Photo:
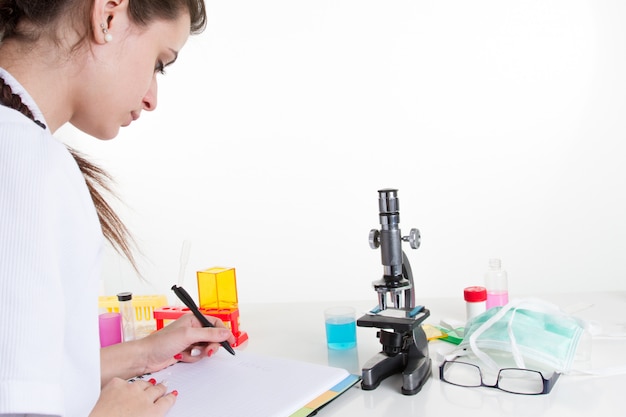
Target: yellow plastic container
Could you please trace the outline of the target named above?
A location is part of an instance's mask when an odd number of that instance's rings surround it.
[[[202,271],[197,271],[197,278],[199,302],[200,307],[206,309],[216,309],[220,310],[225,309],[230,310],[238,308],[238,301],[235,268],[213,267]]]

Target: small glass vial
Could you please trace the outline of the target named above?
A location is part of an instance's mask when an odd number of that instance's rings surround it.
[[[119,311],[121,315],[122,319],[122,327],[123,341],[125,342],[135,340],[135,311],[132,305],[132,292],[123,292],[118,294],[117,294],[119,305]]]
[[[506,305],[508,302],[508,283],[507,272],[501,268],[501,259],[494,258],[489,260],[489,268],[485,276],[485,285],[487,292],[487,297],[486,308],[489,309],[493,307],[502,306]]]
[[[475,317],[486,311],[487,291],[485,287],[479,286],[473,286],[464,288],[464,299],[466,303],[466,320],[469,321]]]

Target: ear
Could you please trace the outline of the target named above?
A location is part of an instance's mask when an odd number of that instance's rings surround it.
[[[123,21],[127,14],[128,0],[93,0],[93,7],[91,17],[92,35],[96,43],[101,44],[109,42],[115,35],[112,31],[114,25],[119,29],[119,25],[117,25],[117,21]],[[112,25],[115,20],[116,24]]]

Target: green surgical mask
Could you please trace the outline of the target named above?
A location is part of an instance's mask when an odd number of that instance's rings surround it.
[[[541,300],[532,299],[512,302],[502,307],[492,308],[472,319],[466,326],[464,338],[455,354],[458,355],[473,354],[489,368],[494,369],[499,367],[495,359],[504,355],[512,358],[518,368],[527,368],[527,362],[547,369],[565,373],[571,369],[581,337],[585,329],[582,321],[563,312],[555,306]]]

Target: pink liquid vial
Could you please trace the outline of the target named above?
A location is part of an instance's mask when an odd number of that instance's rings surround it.
[[[486,308],[489,309],[493,307],[506,305],[508,302],[508,292],[504,291],[505,292],[487,292]]]
[[[486,308],[488,309],[494,307],[506,305],[508,302],[508,280],[506,271],[501,268],[501,263],[500,259],[494,258],[489,260],[489,268],[485,276],[485,286],[487,290],[487,295]]]

